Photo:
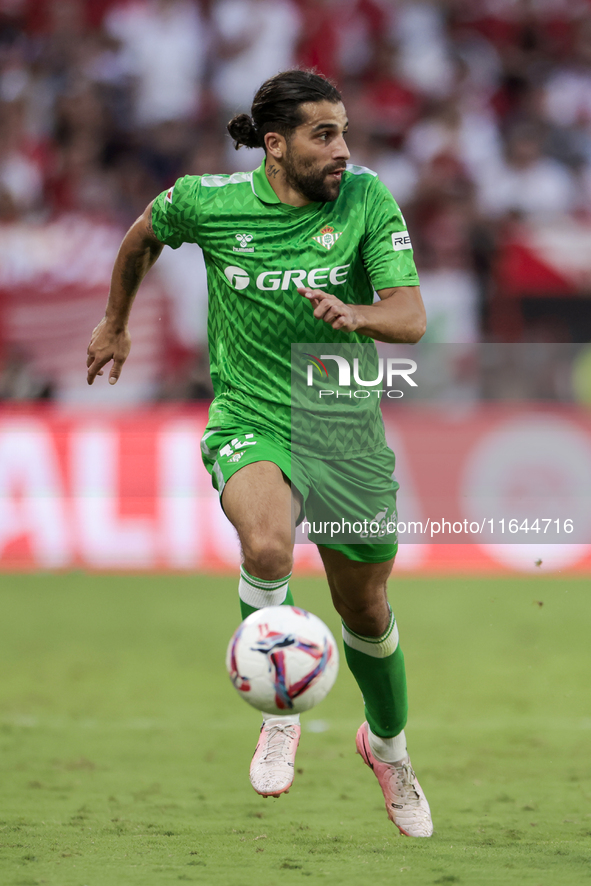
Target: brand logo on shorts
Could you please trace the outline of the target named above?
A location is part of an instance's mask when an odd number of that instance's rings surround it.
[[[219,452],[220,456],[228,458],[229,462],[238,462],[244,453],[239,451],[244,449],[247,447],[256,445],[257,441],[251,439],[255,435],[252,433],[244,434],[244,440],[242,441],[238,438],[234,438],[231,442],[225,445]]]
[[[364,521],[364,524],[368,524],[366,529],[365,525],[359,535],[360,538],[380,538],[395,531],[395,524],[393,521],[396,515],[394,509],[390,520],[388,517],[389,505],[385,510],[378,512],[370,521]]]
[[[242,269],[235,266],[229,266],[225,268],[224,273],[230,284],[238,291],[244,290],[250,284],[250,276]]]
[[[318,235],[313,237],[315,241],[328,250],[332,248],[343,232],[335,232],[333,227],[327,226],[322,229]]]
[[[253,235],[246,233],[236,233],[235,238],[239,243],[238,247],[234,246],[232,251],[239,252],[245,252],[252,253],[256,250],[254,246],[248,246],[253,239]]]

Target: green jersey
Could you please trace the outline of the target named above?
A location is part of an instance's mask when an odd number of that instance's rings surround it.
[[[372,305],[375,290],[419,284],[410,242],[400,208],[372,170],[350,164],[343,176],[337,201],[294,207],[281,202],[268,182],[264,163],[253,172],[222,175],[185,176],[155,199],[152,214],[153,231],[159,240],[175,249],[185,242],[200,244],[207,268],[209,299],[208,335],[211,373],[215,396],[210,411],[208,427],[233,427],[251,424],[288,443],[291,439],[291,344],[301,343],[321,344],[372,343],[371,339],[358,334],[333,330],[327,323],[314,318],[311,303],[297,292],[298,285],[325,290],[347,303]],[[365,429],[354,444],[333,430],[321,448],[348,456],[372,451],[385,440],[377,396],[354,403]],[[351,409],[343,407],[347,423],[351,422]]]

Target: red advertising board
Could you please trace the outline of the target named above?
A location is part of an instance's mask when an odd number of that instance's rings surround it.
[[[3,570],[83,568],[97,570],[235,570],[240,560],[234,531],[224,516],[200,457],[200,439],[208,416],[205,406],[169,405],[126,412],[70,412],[53,407],[3,408],[0,412],[0,566]],[[444,409],[405,407],[386,413],[387,436],[397,455],[400,533],[399,570],[438,572],[549,571],[591,571],[591,413],[579,409],[524,405]],[[296,567],[301,571],[320,570],[320,562],[314,545],[296,544]],[[527,544],[513,544],[509,521],[521,518],[524,498],[530,502]],[[553,522],[561,523],[560,543],[549,542]],[[532,520],[539,502],[538,528]]]

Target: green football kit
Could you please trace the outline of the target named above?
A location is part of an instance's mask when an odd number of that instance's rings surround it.
[[[229,175],[185,176],[156,198],[151,216],[155,236],[175,249],[185,242],[200,244],[207,269],[209,299],[208,338],[212,382],[215,394],[202,446],[203,460],[220,495],[229,477],[246,464],[267,459],[276,463],[302,495],[305,515],[312,525],[309,537],[315,541],[314,528],[328,513],[359,516],[359,501],[355,512],[355,487],[365,483],[362,499],[365,518],[378,517],[379,530],[362,544],[354,544],[355,533],[326,546],[337,548],[353,559],[372,562],[389,559],[395,554],[395,532],[384,532],[384,525],[394,523],[397,484],[393,477],[393,455],[387,446],[378,397],[321,404],[313,419],[312,431],[294,439],[292,384],[292,344],[305,343],[317,354],[349,345],[358,348],[364,368],[362,378],[370,378],[378,355],[373,340],[354,332],[336,331],[313,315],[312,305],[296,291],[299,285],[327,291],[346,303],[372,305],[375,290],[419,284],[405,221],[394,199],[373,171],[351,164],[343,174],[339,196],[335,201],[295,207],[281,202],[268,182],[264,162],[256,171]],[[333,495],[338,476],[343,477],[342,488]]]
[[[228,479],[245,465],[263,460],[276,463],[301,496],[309,539],[364,564],[391,561],[397,550],[395,528],[397,483],[393,476],[395,454],[387,447],[378,396],[351,396],[351,390],[340,391],[342,366],[353,367],[361,388],[375,378],[378,355],[373,340],[354,332],[336,331],[313,315],[312,304],[298,293],[297,286],[324,290],[346,303],[372,305],[375,290],[419,285],[406,224],[394,199],[372,170],[350,164],[343,175],[337,200],[295,207],[282,203],[267,180],[264,162],[255,172],[184,177],[155,200],[151,218],[157,239],[175,248],[186,242],[200,244],[206,262],[209,297],[208,338],[214,397],[202,443],[202,458],[220,495]],[[404,757],[407,702],[404,662],[393,612],[381,637],[363,637],[342,622],[345,658],[361,690],[372,740],[383,739],[395,761]],[[242,618],[265,606],[293,604],[288,576],[271,581],[249,574],[242,565],[239,588]],[[264,727],[250,769],[254,789],[268,797],[270,789],[257,781],[256,761],[266,734],[296,727],[297,717],[275,719],[264,713]],[[325,532],[335,515],[343,517],[343,530],[332,542]],[[318,378],[326,388],[329,376],[335,395],[323,397]],[[293,777],[293,762],[287,766],[288,776],[279,791],[287,790]],[[361,533],[353,525],[358,517],[370,523]]]

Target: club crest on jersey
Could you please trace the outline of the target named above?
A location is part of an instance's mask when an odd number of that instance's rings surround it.
[[[172,204],[173,200],[172,200],[174,188],[174,184],[168,191],[165,197],[166,201]]]
[[[330,250],[334,245],[343,232],[335,232],[333,227],[327,226],[321,230],[319,234],[313,237],[315,241],[328,250]]]
[[[253,235],[248,233],[237,233],[234,238],[240,243],[238,247],[234,246],[232,251],[239,252],[247,252],[251,253],[255,251],[255,246],[248,246],[253,239]]]

